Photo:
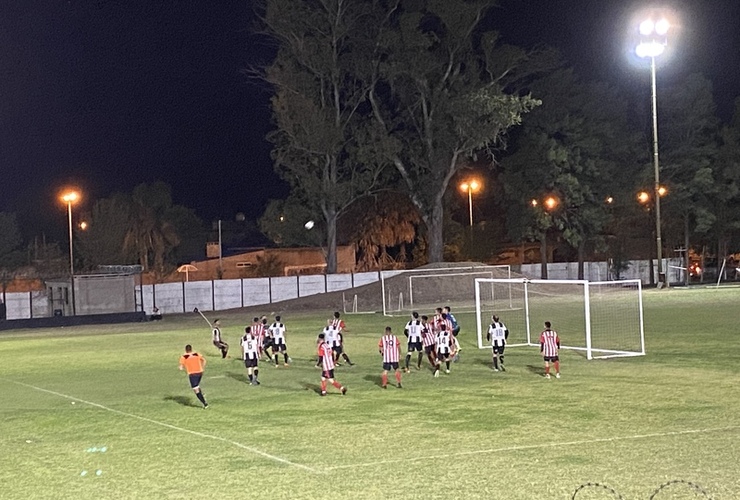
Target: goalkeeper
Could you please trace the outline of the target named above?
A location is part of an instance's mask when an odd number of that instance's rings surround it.
[[[509,332],[503,322],[502,323],[497,315],[491,315],[492,322],[489,327],[487,334],[487,340],[491,341],[492,349],[492,356],[493,370],[498,373],[500,365],[500,371],[505,371],[504,362],[504,352],[506,341],[508,338]]]

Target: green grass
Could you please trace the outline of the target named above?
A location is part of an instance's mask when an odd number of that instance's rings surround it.
[[[400,333],[406,318],[384,318],[374,315],[348,316],[347,350],[357,366],[338,368],[336,377],[350,389],[344,398],[330,387],[330,397],[318,398],[319,371],[313,368],[314,340],[330,310],[314,316],[283,311],[293,367],[261,366],[261,387],[247,386],[244,366],[236,359],[221,360],[210,343],[210,331],[199,316],[171,317],[156,323],[10,332],[0,335],[0,478],[3,498],[175,498],[352,498],[432,498],[569,499],[578,486],[587,482],[605,483],[619,491],[625,499],[646,499],[660,484],[673,479],[694,481],[717,499],[740,499],[740,398],[736,362],[738,350],[738,289],[645,292],[646,357],[590,361],[574,351],[563,352],[562,380],[543,380],[541,359],[534,347],[507,350],[507,373],[491,372],[488,351],[475,349],[472,316],[462,316],[464,349],[462,362],[454,365],[450,375],[434,379],[428,369],[404,375],[404,389],[381,390],[377,339],[387,323]],[[191,343],[210,360],[202,386],[212,408],[202,411],[177,365],[184,343]],[[225,337],[236,355],[238,332],[255,311],[221,314]],[[702,498],[676,487],[654,498]],[[580,492],[578,499],[611,498],[604,489]],[[106,453],[89,453],[87,448],[104,446]]]

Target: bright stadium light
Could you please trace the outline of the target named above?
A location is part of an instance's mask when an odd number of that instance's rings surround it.
[[[75,290],[74,281],[74,264],[73,241],[72,205],[80,200],[80,194],[75,191],[69,191],[62,194],[61,199],[67,205],[69,240],[70,277],[71,285],[72,316],[76,316]]]
[[[460,184],[460,190],[467,193],[468,197],[469,213],[469,222],[471,229],[473,225],[473,213],[472,194],[479,192],[482,187],[482,183],[476,179],[471,179]]]

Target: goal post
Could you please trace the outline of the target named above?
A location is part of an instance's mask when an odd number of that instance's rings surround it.
[[[478,278],[497,279],[511,279],[511,267],[507,265],[492,265],[490,266],[456,266],[408,270],[382,271],[380,276],[383,311],[384,316],[405,315],[415,310],[433,310],[438,307],[449,305],[457,312],[475,312],[474,289],[474,280]]]
[[[641,281],[637,280],[591,282],[579,280],[497,279],[476,278],[475,282],[477,337],[479,348],[491,348],[485,338],[492,314],[498,315],[510,332],[508,346],[536,346],[545,321],[550,321],[561,339],[561,348],[584,351],[589,359],[645,355]]]

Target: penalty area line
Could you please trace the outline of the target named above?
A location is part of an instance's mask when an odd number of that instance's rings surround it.
[[[323,473],[323,471],[270,454],[257,449],[229,439],[188,429],[149,418],[115,409],[96,403],[33,385],[11,380],[5,380],[12,383],[39,391],[108,411],[112,413],[146,422],[166,428],[208,439],[223,442],[234,446],[270,460],[314,473]]]
[[[382,460],[371,462],[341,465],[325,468],[327,472],[344,469],[368,467],[391,464],[399,462],[420,461],[446,459],[454,457],[478,455],[496,453],[521,451],[592,444],[666,437],[729,431],[740,429],[740,426],[726,426],[728,427],[711,428],[643,434],[619,437],[599,438],[584,440],[544,443],[529,445],[521,445],[450,453],[417,457],[407,457],[397,460]]]

